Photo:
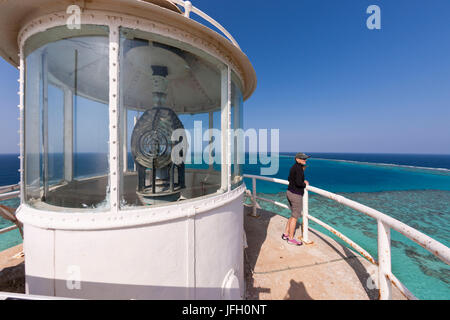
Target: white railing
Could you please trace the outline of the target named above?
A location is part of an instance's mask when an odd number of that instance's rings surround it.
[[[14,226],[5,227],[7,228],[0,229],[0,234],[6,233],[13,230],[17,229],[19,227],[16,225],[12,225]]]
[[[2,201],[12,199],[20,196],[20,185],[18,184],[14,184],[16,185],[0,186],[0,201]],[[0,230],[0,234],[2,234],[16,229],[20,227],[16,223],[16,225],[11,226],[1,229]],[[3,214],[8,215],[8,220],[12,220],[8,212],[3,212]],[[4,208],[0,208],[1,211]],[[2,216],[1,213],[0,211],[0,216]]]
[[[4,292],[0,292],[0,300],[82,300],[80,299],[69,298],[63,297],[48,296],[38,295],[34,295],[18,293]]]
[[[11,199],[20,196],[20,185],[18,184],[14,184],[16,185],[0,186],[0,201]]]
[[[230,41],[238,48],[240,49],[240,47],[237,42],[225,28],[205,13],[194,6],[192,4],[190,1],[176,0],[171,0],[169,1],[184,8],[184,15],[186,18],[190,18],[190,14],[193,13],[197,14],[199,16],[210,23],[212,25],[222,32],[226,37]],[[142,2],[148,4],[148,2],[141,0],[137,0],[138,2]]]
[[[400,233],[418,244],[436,256],[447,264],[450,264],[450,248],[415,229],[381,212],[339,195],[311,186],[306,186],[303,198],[302,227],[302,239],[306,244],[310,243],[308,236],[308,221],[312,220],[337,236],[347,243],[373,264],[378,265],[378,286],[381,300],[388,300],[392,298],[392,290],[391,283],[395,285],[408,299],[418,299],[392,274],[391,261],[391,251],[390,230],[392,229]],[[308,191],[313,192],[356,210],[376,220],[378,229],[378,262],[365,250],[341,233],[313,216],[309,215],[308,204]],[[256,180],[262,180],[281,184],[288,185],[288,181],[280,179],[251,175],[244,175],[244,177],[252,179],[252,193],[247,192],[247,195],[251,197],[253,204],[253,216],[257,215],[256,210],[259,206],[255,200],[267,201],[283,208],[289,209],[288,205],[272,200],[256,196]]]

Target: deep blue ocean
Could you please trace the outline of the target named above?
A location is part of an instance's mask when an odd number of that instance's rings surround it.
[[[378,210],[411,226],[450,247],[450,155],[367,154],[309,153],[313,157],[308,160],[305,176],[312,186],[334,192]],[[392,231],[392,269],[397,278],[414,294],[421,299],[450,299],[450,267],[427,251],[397,232]],[[372,256],[377,257],[377,234],[376,221],[356,211],[311,193],[309,206],[311,215],[316,217],[334,227],[366,249]],[[0,185],[16,184],[19,180],[19,164],[18,155],[0,155]],[[261,196],[287,203],[285,194],[286,186],[259,181],[257,185],[257,191]],[[107,162],[106,155],[85,154],[79,156],[75,162],[76,175],[82,176],[91,172],[92,168],[86,168],[87,158],[96,157],[95,163],[99,167],[106,168]],[[294,153],[282,153],[279,157],[279,171],[273,177],[287,179],[290,168],[294,162]],[[0,251],[21,242],[19,233],[14,231],[0,236]],[[289,211],[261,201],[261,207],[287,217]],[[244,173],[260,175],[261,165],[247,165],[242,166]],[[341,240],[310,221],[310,226],[332,237],[344,245]],[[11,206],[19,206],[18,198],[6,202]],[[0,229],[10,224],[0,218]],[[251,180],[244,179],[248,189],[252,188]]]

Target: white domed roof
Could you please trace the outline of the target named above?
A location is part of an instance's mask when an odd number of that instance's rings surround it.
[[[244,99],[248,98],[256,87],[256,74],[249,60],[241,50],[218,33],[191,19],[184,16],[179,7],[169,0],[147,0],[143,1],[131,0],[89,0],[84,1],[62,0],[57,1],[51,0],[1,0],[0,5],[0,50],[0,56],[13,65],[18,66],[20,62],[18,41],[22,30],[29,22],[38,20],[42,17],[54,14],[57,16],[65,13],[69,5],[78,4],[82,11],[91,11],[117,13],[138,18],[147,19],[186,31],[195,37],[205,41],[211,43],[215,50],[221,51],[221,55],[232,61],[232,65],[236,67],[243,83],[243,91]],[[201,71],[199,66],[199,73],[209,72],[205,69]],[[191,59],[192,64],[195,68],[195,61]],[[177,88],[181,92],[184,88]],[[209,86],[206,82],[204,86]],[[176,104],[176,99],[172,102]]]

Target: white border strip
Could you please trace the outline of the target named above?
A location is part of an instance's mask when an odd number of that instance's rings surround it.
[[[74,212],[55,212],[42,210],[31,207],[27,204],[23,204],[16,210],[16,216],[22,223],[45,229],[72,230],[90,230],[117,229],[121,228],[155,224],[195,216],[199,214],[205,213],[225,205],[239,198],[244,192],[247,187],[243,184],[230,192],[217,194],[171,204],[166,206],[150,208],[144,207],[137,209],[117,211],[117,213],[108,211],[88,213],[82,212],[78,213]]]
[[[110,210],[116,213],[119,211],[120,197],[120,179],[121,173],[119,169],[119,156],[120,152],[119,141],[120,132],[119,117],[119,50],[119,26],[111,22],[109,25],[109,129],[109,175],[110,197]]]

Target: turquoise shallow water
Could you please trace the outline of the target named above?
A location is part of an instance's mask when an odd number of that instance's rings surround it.
[[[334,192],[378,210],[403,222],[439,241],[445,245],[450,247],[450,171],[374,164],[315,159],[310,159],[305,174],[311,185]],[[420,299],[450,299],[450,267],[430,253],[399,233],[392,231],[392,270],[396,277]],[[333,201],[311,193],[309,206],[310,214],[332,226],[356,242],[373,256],[377,258],[377,228],[375,220]],[[257,185],[257,193],[264,197],[286,203],[285,186],[259,181]],[[275,176],[285,180],[293,161],[292,157],[280,157],[280,172]],[[290,211],[261,201],[261,205],[265,209],[287,217]],[[343,241],[313,222],[309,222],[311,227],[325,233],[345,245]],[[251,181],[246,178],[246,186],[251,189]],[[250,168],[253,174],[257,174],[257,168]]]
[[[0,251],[22,243],[22,239],[20,234],[18,230],[17,229],[3,234],[0,234]],[[19,206],[20,202],[18,198],[14,199],[12,199],[0,202],[0,204],[5,205],[9,207],[16,208]],[[13,225],[14,224],[9,221],[5,220],[0,217],[0,229]]]

